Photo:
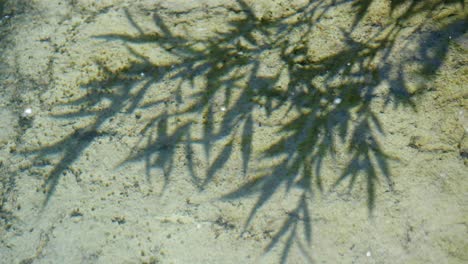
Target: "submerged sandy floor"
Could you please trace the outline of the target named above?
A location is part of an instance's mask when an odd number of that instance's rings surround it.
[[[5,1],[1,4],[0,121],[0,263],[416,263],[468,263],[467,219],[468,95],[468,37],[466,31],[466,8],[461,1],[446,5],[434,0],[423,6],[407,1],[371,1],[368,7],[364,1],[179,1],[86,1],[39,0],[35,1]]]

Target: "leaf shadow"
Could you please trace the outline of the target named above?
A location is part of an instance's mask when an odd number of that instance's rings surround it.
[[[98,137],[109,136],[102,125],[120,113],[133,114],[138,110],[149,114],[138,141],[122,164],[130,162],[144,162],[147,180],[151,181],[153,169],[162,170],[164,190],[170,182],[180,152],[184,152],[185,164],[194,184],[202,190],[213,181],[239,150],[241,157],[241,171],[246,183],[221,198],[225,200],[239,199],[256,194],[257,199],[244,225],[244,230],[249,227],[257,214],[283,187],[287,193],[299,191],[296,207],[287,212],[282,225],[265,248],[265,253],[282,244],[283,248],[280,263],[286,263],[294,242],[301,249],[312,243],[312,201],[315,192],[334,191],[347,182],[350,193],[359,182],[366,186],[367,205],[370,213],[374,210],[379,180],[384,179],[387,188],[392,189],[391,156],[386,154],[378,138],[386,134],[373,104],[382,101],[384,106],[407,107],[416,112],[415,93],[408,88],[406,75],[393,72],[404,72],[403,66],[386,63],[402,33],[402,24],[416,15],[433,11],[448,3],[439,0],[429,7],[422,7],[420,1],[414,1],[385,25],[380,25],[367,39],[357,39],[353,34],[364,20],[373,1],[357,1],[353,6],[358,9],[351,27],[340,29],[342,40],[346,45],[335,52],[319,57],[312,56],[315,40],[309,35],[320,29],[320,23],[332,9],[347,2],[310,1],[301,7],[277,17],[260,17],[244,0],[237,0],[238,8],[229,11],[237,14],[234,19],[227,20],[227,28],[207,38],[194,38],[189,35],[177,34],[157,8],[152,10],[155,32],[145,32],[129,11],[125,11],[128,22],[136,30],[136,34],[111,33],[95,37],[106,42],[118,41],[123,43],[133,61],[125,69],[111,70],[102,62],[96,61],[105,77],[82,86],[89,92],[84,96],[66,103],[76,109],[55,117],[71,119],[92,117],[91,122],[57,142],[28,152],[41,157],[62,154],[62,158],[47,175],[45,206],[52,196],[63,173]],[[448,49],[449,41],[439,41],[430,46],[420,45],[417,59],[409,58],[410,62],[418,64],[423,75],[432,75],[439,69]],[[263,148],[259,157],[255,156],[255,138],[262,123],[271,120],[275,116],[282,116],[272,140]],[[452,21],[445,26],[421,39],[421,43],[449,34],[457,36],[463,33],[467,20],[449,17]],[[331,185],[322,169],[343,150],[349,158],[338,177]],[[153,62],[134,45],[151,44],[174,59],[171,63]],[[251,169],[258,162],[271,159],[279,161],[257,174]],[[264,68],[267,55],[277,56],[278,67],[266,74]],[[198,171],[195,159],[200,154],[208,161],[205,172]],[[167,80],[177,84],[165,96],[164,86]],[[403,5],[403,1],[392,1],[391,12]],[[162,94],[148,100],[153,94],[152,87],[157,87]],[[295,40],[289,37],[292,30],[298,30]],[[301,250],[307,260],[311,260],[306,250]]]

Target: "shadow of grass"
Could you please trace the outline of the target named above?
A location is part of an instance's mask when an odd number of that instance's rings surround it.
[[[93,122],[51,146],[30,151],[42,157],[60,152],[64,156],[48,175],[45,206],[51,197],[63,172],[97,137],[106,136],[101,124],[120,113],[135,115],[139,110],[148,114],[140,139],[124,163],[144,161],[146,169],[146,176],[149,181],[154,168],[162,170],[165,186],[170,182],[178,151],[184,151],[185,163],[194,183],[201,189],[205,188],[238,150],[242,158],[242,173],[247,179],[244,185],[225,195],[222,199],[237,199],[254,194],[258,197],[245,224],[246,229],[259,211],[282,188],[300,190],[297,206],[288,212],[284,222],[265,250],[269,251],[284,240],[281,263],[285,262],[294,243],[300,248],[305,249],[300,238],[308,244],[312,241],[311,209],[314,192],[330,187],[332,191],[346,181],[350,192],[358,182],[365,185],[369,213],[375,208],[376,187],[383,178],[388,189],[393,188],[389,163],[393,158],[386,154],[378,139],[380,135],[385,135],[375,103],[380,102],[384,106],[416,108],[414,100],[424,89],[415,91],[408,88],[404,65],[410,63],[419,66],[421,76],[429,77],[439,68],[447,52],[449,43],[447,35],[456,36],[462,34],[467,20],[451,14],[440,21],[445,24],[436,31],[427,31],[415,56],[401,59],[400,64],[391,63],[397,42],[409,39],[412,34],[404,33],[405,25],[416,16],[426,15],[427,19],[412,27],[413,32],[422,31],[426,23],[432,21],[430,14],[447,5],[464,3],[457,1],[450,2],[434,1],[430,6],[417,1],[392,1],[389,23],[368,25],[364,20],[373,1],[356,1],[352,6],[356,11],[352,26],[338,29],[343,46],[324,56],[313,56],[316,39],[310,35],[326,30],[320,24],[333,9],[349,5],[348,1],[313,1],[278,16],[258,16],[250,6],[242,0],[237,0],[238,8],[222,10],[236,15],[226,20],[226,28],[208,37],[195,38],[189,35],[177,34],[157,9],[152,10],[155,32],[146,33],[127,10],[125,15],[138,34],[109,34],[96,37],[108,41],[120,41],[127,47],[130,57],[136,60],[123,69],[113,71],[98,62],[106,77],[83,86],[89,91],[87,95],[67,104],[77,106],[79,110],[58,116],[62,118],[94,117]],[[252,177],[250,170],[254,156],[254,138],[259,127],[273,120],[275,130],[272,134],[276,140],[268,143],[254,161],[273,159],[277,161]],[[349,158],[340,175],[330,186],[325,186],[323,171],[325,159],[332,159],[341,151],[347,152]],[[169,63],[153,62],[135,45],[149,44],[174,59]],[[208,163],[204,173],[197,172],[194,160],[199,145]],[[364,39],[356,37],[355,31],[362,23],[371,31]],[[272,56],[277,61],[266,71],[265,65]],[[161,95],[153,96],[151,87],[161,90]],[[178,85],[165,89],[168,80]],[[213,146],[220,146],[220,150],[215,152]],[[428,47],[424,42],[435,43]],[[103,107],[103,101],[111,102]]]

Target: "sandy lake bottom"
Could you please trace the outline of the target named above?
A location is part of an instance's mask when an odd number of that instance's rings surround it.
[[[0,263],[468,263],[468,169],[468,63],[467,6],[461,1],[408,1],[206,0],[202,1],[94,0],[0,0]]]

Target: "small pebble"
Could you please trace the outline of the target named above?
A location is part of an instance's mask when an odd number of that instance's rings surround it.
[[[26,108],[21,115],[23,117],[28,117],[32,115],[32,108]]]

